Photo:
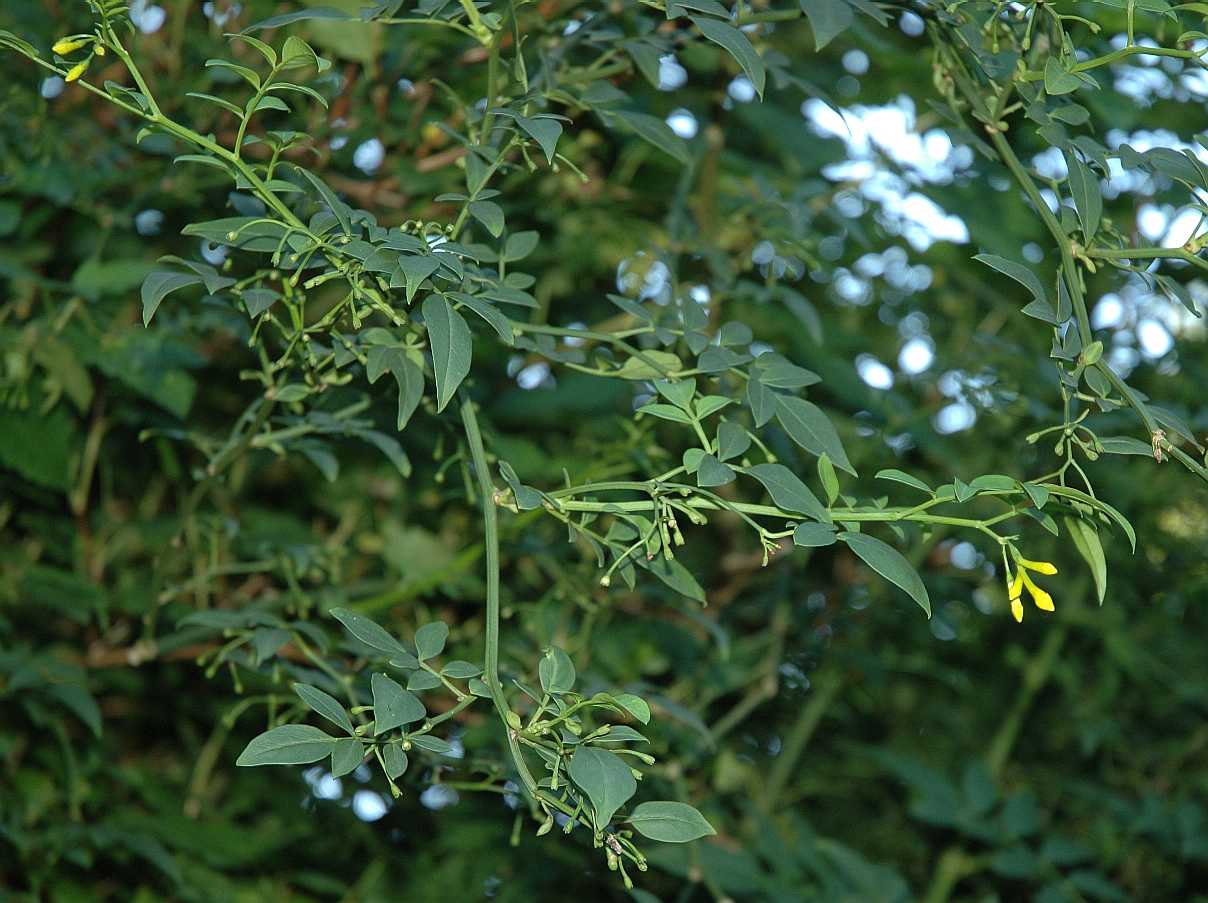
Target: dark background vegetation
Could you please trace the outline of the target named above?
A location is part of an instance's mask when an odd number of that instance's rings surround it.
[[[235,769],[237,751],[264,726],[261,708],[240,708],[232,670],[209,674],[195,661],[221,639],[177,623],[195,609],[265,602],[296,607],[338,643],[327,608],[347,604],[406,634],[433,616],[450,621],[459,657],[477,659],[481,642],[481,537],[450,423],[418,416],[401,438],[415,471],[407,481],[370,447],[341,443],[332,480],[301,455],[251,454],[195,516],[196,543],[173,546],[202,458],[181,435],[222,437],[255,390],[238,379],[251,354],[219,305],[192,297],[168,299],[150,330],[141,325],[137,286],[160,254],[197,255],[181,226],[228,203],[222,176],[134,146],[135,123],[77,88],[44,98],[43,73],[10,55],[0,57],[0,890],[12,900],[172,900],[621,899],[628,896],[577,835],[536,838],[497,794],[462,792],[454,806],[421,795],[437,775],[416,767],[407,793],[373,822],[355,795],[385,788],[350,777],[319,795],[298,768]],[[549,518],[504,515],[504,664],[521,678],[550,641],[571,652],[588,686],[633,687],[660,712],[648,789],[696,804],[720,831],[707,841],[656,853],[638,898],[648,901],[1208,900],[1207,495],[1185,471],[1141,457],[1110,457],[1091,465],[1098,492],[1131,517],[1140,539],[1135,555],[1117,535],[1107,547],[1112,582],[1100,609],[1078,555],[1034,530],[1028,555],[1056,562],[1056,615],[1009,619],[1002,583],[975,537],[940,533],[913,551],[936,608],[933,620],[861,567],[843,546],[777,557],[768,568],[733,524],[695,531],[682,557],[707,589],[706,609],[647,580],[634,592],[601,589],[594,561]],[[820,93],[844,108],[913,102],[915,130],[940,133],[927,40],[897,8],[887,29],[864,17],[818,54],[806,23],[779,24],[768,40],[798,81],[771,87],[764,105],[728,99],[733,61],[706,47],[682,56],[686,85],[661,92],[632,72],[615,78],[650,113],[693,112],[707,159],[690,180],[669,156],[584,114],[559,146],[591,179],[542,168],[503,181],[510,223],[542,234],[529,268],[551,323],[600,321],[623,261],[673,259],[676,281],[705,284],[765,342],[825,376],[824,394],[861,474],[896,465],[933,483],[990,472],[1025,476],[1051,470],[1051,448],[1023,436],[1060,418],[1045,327],[1018,315],[1019,288],[969,259],[980,250],[1018,258],[1032,241],[1052,260],[1039,223],[992,163],[972,155],[945,180],[931,181],[874,148],[863,159],[966,223],[970,241],[911,246],[896,219],[854,176],[822,174],[854,152],[811,128],[799,105]],[[313,24],[297,27],[336,63],[324,88],[333,106],[297,115],[331,184],[386,223],[449,216],[433,198],[462,179],[437,121],[455,122],[432,77],[476,97],[485,65],[462,40],[405,29],[363,28],[358,37]],[[538,389],[518,387],[507,349],[482,342],[473,377],[496,448],[534,485],[678,461],[680,450],[656,422],[631,422],[629,386],[558,371]],[[221,37],[285,7],[279,3],[161,0],[165,23],[130,46],[172,114],[229,140],[226,122],[184,92],[224,90],[205,59],[243,51]],[[1151,94],[1138,100],[1104,74],[1103,89],[1080,99],[1099,122],[1128,136],[1159,128],[1188,142],[1205,126],[1203,95],[1179,87],[1188,63],[1147,68]],[[1139,355],[1131,382],[1206,431],[1204,331],[1187,319],[1174,349],[1157,360]],[[0,24],[42,47],[87,24],[81,3],[4,3]],[[1106,211],[1127,233],[1143,207],[1186,202],[1170,185],[1155,179],[1110,198]],[[896,368],[907,316],[921,311],[936,357],[917,375]],[[771,293],[752,255],[762,241],[805,263],[806,275]],[[865,276],[858,304],[839,291],[841,272],[897,248],[897,270]],[[958,385],[977,415],[971,428],[944,435],[934,425]],[[479,715],[463,725],[468,760],[497,750],[495,723]],[[867,353],[896,370],[892,389],[870,388],[854,366]],[[356,149],[376,137],[387,154],[374,174],[356,169]],[[1086,4],[1109,38],[1124,27],[1118,9]],[[1025,126],[1010,138],[1026,160],[1046,146]],[[926,270],[925,287],[902,284],[900,261]],[[1092,302],[1121,283],[1106,273],[1090,281]],[[599,4],[547,3],[551,20]],[[1134,291],[1129,311],[1169,305]],[[135,228],[144,210],[162,211],[158,229]],[[273,667],[306,669],[287,654]]]

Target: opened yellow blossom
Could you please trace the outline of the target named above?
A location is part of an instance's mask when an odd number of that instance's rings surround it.
[[[1029,570],[1046,575],[1057,574],[1057,569],[1052,563],[1034,561],[1022,558],[1016,558],[1018,567],[1015,577],[1009,585],[1009,598],[1012,615],[1018,623],[1023,619],[1022,591],[1026,588],[1038,609],[1051,612],[1055,609],[1051,595],[1035,583],[1028,572]]]
[[[1023,567],[1045,575],[1055,575],[1058,569],[1051,563],[1028,560],[1021,557],[1017,559],[1017,563]]]
[[[65,81],[69,83],[76,81],[84,74],[87,68],[87,62],[83,62],[72,67],[65,75]]]

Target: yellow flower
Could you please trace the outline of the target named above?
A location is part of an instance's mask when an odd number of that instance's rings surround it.
[[[1020,596],[1022,592],[1024,571],[1021,567],[1017,572],[1016,576],[1009,586],[1009,598],[1012,614],[1017,622],[1022,622],[1023,616],[1023,607]]]
[[[1026,571],[1021,571],[1024,585],[1030,593],[1037,608],[1046,611],[1054,611],[1054,604],[1051,595],[1036,585]]]
[[[52,46],[52,50],[55,54],[66,55],[71,53],[85,46],[89,42],[85,39],[74,39],[62,38]]]
[[[1054,611],[1054,605],[1051,595],[1035,583],[1028,572],[1029,570],[1046,575],[1052,575],[1058,573],[1053,563],[1033,561],[1017,557],[1018,571],[1009,586],[1009,598],[1012,614],[1017,622],[1021,622],[1023,618],[1022,590],[1026,587],[1037,608],[1044,611]]]
[[[76,65],[69,70],[65,76],[65,82],[70,83],[76,81],[84,74],[87,68],[87,62],[83,62]]]
[[[1057,569],[1052,563],[1032,561],[1027,559],[1018,558],[1017,563],[1023,567],[1046,575],[1053,575],[1057,573]]]

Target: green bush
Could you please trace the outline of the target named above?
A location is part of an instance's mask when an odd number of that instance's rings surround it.
[[[0,12],[0,236],[0,555],[0,883],[18,900],[636,899],[641,900],[1190,900],[1208,886],[1208,737],[1201,643],[1208,583],[1203,327],[1208,141],[1201,135],[1208,5],[1157,0],[680,2],[357,0],[327,4],[47,1]]]

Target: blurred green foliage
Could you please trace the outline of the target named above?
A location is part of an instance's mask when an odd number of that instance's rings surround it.
[[[291,681],[369,695],[369,648],[350,641],[330,613],[347,608],[408,640],[425,624],[449,624],[442,661],[483,662],[488,557],[473,463],[454,404],[438,415],[432,390],[400,434],[393,379],[331,386],[328,396],[253,423],[266,351],[250,308],[195,289],[166,296],[146,329],[140,287],[164,254],[224,267],[221,245],[180,233],[188,224],[256,209],[220,168],[171,163],[183,149],[111,104],[5,51],[0,66],[0,885],[13,901],[586,899],[655,901],[1208,900],[1208,679],[1201,640],[1208,628],[1208,495],[1196,473],[1208,420],[1203,326],[1178,305],[1204,306],[1196,260],[1157,261],[1164,284],[1098,257],[1083,272],[1087,302],[1121,306],[1123,319],[1092,323],[1105,355],[1140,399],[1153,398],[1168,446],[1159,464],[1135,411],[1106,403],[1091,417],[1098,435],[1132,437],[1128,452],[1083,462],[1097,494],[1131,519],[1138,547],[1102,527],[1109,579],[1104,604],[1070,535],[1021,526],[1028,558],[1056,563],[1054,615],[1010,619],[999,550],[981,534],[944,523],[913,524],[900,548],[925,582],[931,619],[841,543],[765,556],[733,512],[692,528],[677,556],[708,602],[678,576],[605,586],[590,542],[540,510],[501,510],[501,666],[505,687],[547,685],[550,646],[569,654],[583,692],[636,693],[654,711],[639,798],[691,802],[718,832],[695,843],[644,847],[652,867],[626,892],[582,831],[538,837],[488,702],[459,711],[435,748],[415,753],[396,800],[370,769],[235,768],[236,756],[270,723],[306,719]],[[911,506],[911,490],[872,475],[895,467],[934,487],[993,473],[1032,480],[1062,464],[1055,433],[1029,444],[1030,433],[1066,423],[1047,326],[1020,313],[1031,293],[972,256],[996,255],[1053,275],[1059,248],[985,137],[945,107],[957,38],[988,42],[976,65],[993,70],[994,13],[1032,41],[1024,63],[1058,99],[1077,70],[1042,6],[1094,22],[1064,21],[1084,60],[1118,52],[1134,29],[1185,57],[1114,57],[1072,90],[1114,163],[1103,189],[1103,249],[1156,242],[1151,221],[1201,206],[1208,187],[1119,150],[1193,145],[1203,128],[1202,4],[1173,13],[1162,0],[1042,4],[817,2],[739,5],[768,74],[761,103],[737,53],[692,31],[684,12],[710,17],[712,4],[541,3],[483,3],[485,44],[458,3],[378,4],[390,16],[444,17],[470,30],[307,18],[258,34],[279,49],[289,33],[307,39],[333,66],[299,79],[327,101],[264,114],[309,138],[287,154],[384,226],[456,221],[466,183],[463,140],[481,126],[488,75],[515,88],[514,35],[523,32],[527,78],[548,72],[551,111],[566,114],[553,167],[535,137],[494,182],[509,234],[540,236],[521,262],[536,307],[516,321],[614,332],[627,322],[606,294],[702,299],[710,335],[731,322],[823,379],[808,395],[831,415],[859,480],[840,474],[843,491]],[[642,384],[574,371],[576,344],[508,347],[476,320],[472,375],[461,391],[477,405],[500,486],[553,493],[573,481],[643,480],[677,467],[694,439],[675,423],[632,414]],[[235,96],[239,77],[205,60],[264,66],[251,45],[223,37],[301,4],[166,0],[133,9],[148,30],[122,37],[168,117],[232,147],[239,120],[187,92]],[[1059,225],[1087,247],[1087,207],[1052,157],[1070,136],[1012,108],[1006,137],[1041,189],[1068,200]],[[0,26],[39,49],[93,25],[85,3],[37,0],[0,9]],[[764,437],[770,453],[827,495],[815,462],[775,423]],[[969,240],[939,240],[927,200],[965,225]],[[130,83],[113,54],[91,60],[87,81]],[[493,213],[479,207],[466,228],[489,245]],[[912,338],[929,350],[923,367],[895,363]],[[1147,355],[1145,328],[1176,335],[1175,346]],[[678,111],[692,119],[684,140],[657,126]],[[339,304],[339,291],[317,287],[321,310]],[[650,117],[619,124],[616,106]],[[369,1],[322,4],[355,14]]]

